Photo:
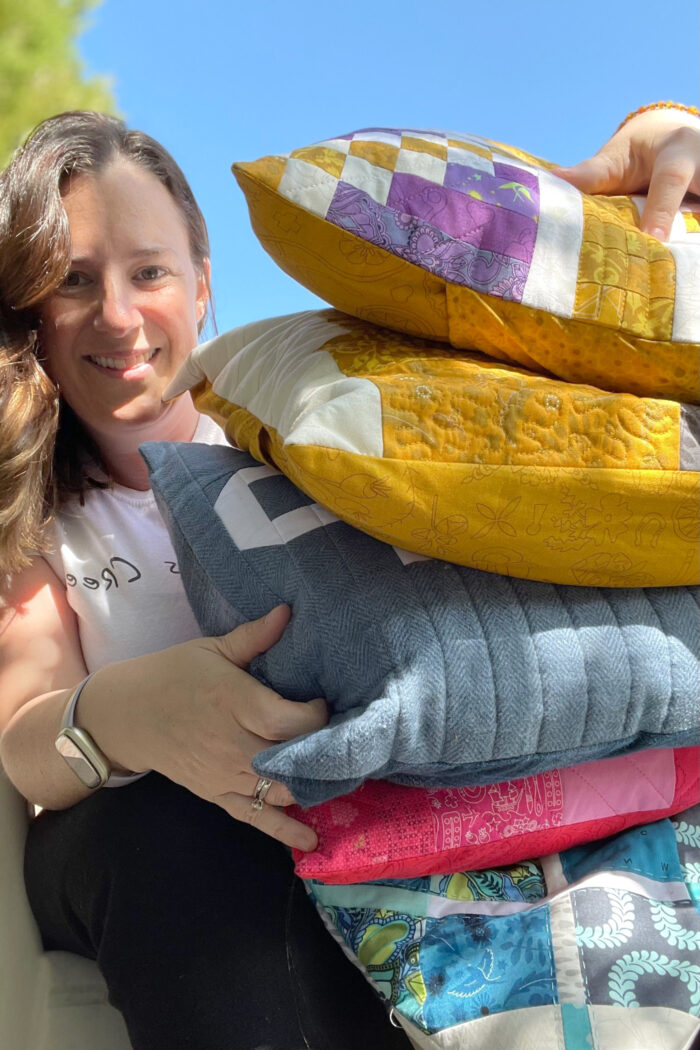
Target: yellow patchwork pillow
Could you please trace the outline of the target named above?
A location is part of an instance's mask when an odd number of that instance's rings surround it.
[[[394,333],[330,309],[267,320],[225,333],[195,350],[168,391],[169,396],[192,387],[198,408],[219,420],[233,443],[279,469],[323,506],[373,536],[413,552],[518,577],[571,584],[610,586],[680,585],[698,582],[700,409],[673,401],[612,392],[547,377],[470,352]]]
[[[393,129],[366,129],[284,154],[234,165],[234,173],[247,198],[254,230],[267,251],[285,271],[341,311],[402,332],[443,341],[571,381],[696,403],[700,392],[700,216],[689,206],[676,217],[669,243],[662,243],[638,230],[640,201],[631,197],[588,197],[551,174],[549,163],[497,142],[462,134]]]

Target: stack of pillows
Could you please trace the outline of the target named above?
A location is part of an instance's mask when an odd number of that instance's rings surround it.
[[[284,638],[250,667],[260,679],[291,700],[325,695],[333,712],[326,730],[270,748],[256,759],[257,773],[287,783],[302,807],[296,815],[318,829],[320,849],[295,859],[330,929],[378,987],[418,1048],[536,1044],[623,1050],[635,1042],[681,1050],[696,1032],[700,1010],[700,808],[672,822],[666,818],[698,802],[700,354],[700,216],[687,207],[677,216],[669,243],[662,244],[638,231],[639,201],[586,197],[551,174],[547,162],[488,140],[449,133],[373,128],[235,168],[262,245],[283,268],[335,307],[246,325],[196,349],[168,393],[192,389],[198,407],[220,421],[235,448],[148,444],[143,449],[192,607],[205,634],[222,633],[287,601],[294,613]]]

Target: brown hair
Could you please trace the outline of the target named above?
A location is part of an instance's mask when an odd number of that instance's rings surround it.
[[[118,157],[128,159],[156,175],[177,203],[187,226],[192,261],[200,273],[210,250],[205,222],[186,179],[172,157],[158,142],[141,132],[128,129],[120,119],[94,112],[77,110],[52,117],[38,125],[0,176],[0,574],[10,573],[29,564],[29,552],[45,549],[44,530],[54,511],[67,497],[77,495],[82,501],[87,488],[104,485],[87,468],[91,462],[105,469],[98,451],[69,407],[59,400],[58,391],[41,366],[40,329],[37,306],[59,286],[68,272],[71,254],[70,233],[61,198],[62,189],[69,175],[96,174]]]

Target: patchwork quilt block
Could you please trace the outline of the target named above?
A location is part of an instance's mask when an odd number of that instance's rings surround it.
[[[307,887],[329,929],[386,1000],[419,1050],[489,1050],[494,1047],[557,1047],[563,1050],[638,1050],[642,1047],[689,1050],[700,1028],[700,807],[695,806],[672,820],[657,821],[597,842],[509,867],[336,887],[309,880]]]
[[[194,350],[167,392],[171,396],[192,387],[197,407],[220,421],[232,443],[285,472],[299,487],[338,516],[378,538],[417,553],[512,576],[568,584],[628,587],[691,584],[700,580],[700,408],[667,399],[642,397],[565,382],[471,353],[400,335],[330,310],[270,319],[227,332]]]
[[[255,758],[257,773],[287,783],[299,804],[310,805],[350,791],[367,778],[392,779],[408,785],[447,786],[486,784],[652,747],[681,747],[698,745],[698,662],[700,651],[700,588],[576,588],[515,579],[424,558],[375,539],[341,521],[298,489],[284,475],[227,446],[158,443],[142,446],[156,498],[173,541],[184,586],[203,635],[222,634],[284,602],[293,608],[292,620],[281,641],[252,662],[250,671],[290,700],[325,696],[334,712],[329,725],[316,733],[277,744]]]
[[[289,810],[291,815],[315,828],[319,845],[311,854],[293,850],[298,875],[330,884],[425,875],[468,868],[506,864],[562,850],[679,812],[700,801],[700,752],[696,747],[675,750],[650,750],[489,785],[447,788],[412,788],[370,779],[352,793],[305,810]]]
[[[551,173],[552,164],[518,149],[464,133],[371,127],[292,151],[232,166],[247,199],[252,225],[264,248],[285,271],[342,311],[400,331],[441,340],[570,380],[638,393],[696,401],[700,396],[700,238],[696,205],[687,205],[676,217],[668,244],[640,232],[639,218],[643,202],[635,197],[588,197]]]

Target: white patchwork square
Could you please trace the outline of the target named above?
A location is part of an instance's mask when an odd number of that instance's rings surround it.
[[[415,151],[408,149],[401,149],[398,155],[395,169],[396,173],[404,173],[414,175],[441,186],[444,184],[447,162],[430,154]]]
[[[279,516],[272,521],[283,543],[287,543],[300,536],[340,520],[339,518],[317,504],[310,504],[288,512]]]
[[[682,214],[679,211],[674,217],[668,241],[676,243],[685,241],[693,235],[688,231]]]
[[[637,214],[637,222],[639,224],[646,200],[646,196],[632,195],[631,194],[630,199],[636,210]]]
[[[690,235],[683,219],[681,212],[677,212],[673,220],[668,242],[683,242]],[[643,213],[646,202],[646,197],[641,195],[634,195],[630,198],[636,209],[638,218],[639,222]]]
[[[333,337],[348,330],[311,310],[296,315],[245,328],[239,339],[236,330],[221,335],[190,356],[195,371],[188,371],[188,380],[193,381],[197,373],[210,375],[214,392],[226,400],[244,407],[265,424],[273,426],[286,443],[327,447],[378,457],[383,455],[381,397],[375,384],[369,380],[344,375],[330,354],[321,348]],[[208,361],[220,361],[222,343],[229,345],[229,358],[217,374],[208,371]]]
[[[565,181],[543,171],[539,171],[540,213],[534,251],[522,299],[524,305],[545,310],[557,316],[570,318],[573,312],[583,228],[583,211],[581,193]]]
[[[326,140],[317,144],[319,147],[331,149],[337,152],[347,155],[349,151],[352,140],[336,138],[338,139],[334,139]]]
[[[492,154],[494,163],[504,164],[515,167],[539,177],[541,177],[547,170],[530,164],[523,159],[514,157],[493,147]]]
[[[433,559],[426,556],[394,546],[393,549],[404,566],[419,561],[428,561]]]
[[[460,131],[453,131],[449,130],[442,133],[445,137],[454,141],[459,141],[463,142],[467,145],[473,145],[481,147],[486,150],[491,151],[494,145],[493,141],[485,138]]]
[[[462,149],[453,146],[449,146],[447,152],[447,164],[452,163],[462,165],[485,172],[492,175],[494,174],[493,164],[491,160],[466,148]]]
[[[443,132],[437,131],[428,131],[420,130],[414,131],[407,129],[403,134],[421,139],[427,142],[436,143],[444,145],[446,140],[446,136]]]
[[[353,141],[360,142],[375,142],[384,143],[399,148],[401,144],[401,135],[389,131],[371,130],[366,132],[358,132],[353,135]]]
[[[353,155],[348,155],[345,162],[341,176],[341,180],[366,192],[373,200],[382,205],[386,205],[391,187],[393,172],[378,166],[373,165],[363,158]]]
[[[254,482],[263,478],[280,476],[278,471],[263,465],[240,470],[231,477],[222,489],[214,505],[215,511],[239,550],[250,550],[268,546],[280,546],[297,537],[338,521],[337,517],[325,508],[315,503],[302,506],[270,520],[249,486]]]
[[[316,215],[325,218],[338,184],[337,178],[321,168],[297,158],[290,158],[287,162],[285,170],[279,185],[279,193],[284,197]]]
[[[673,256],[676,268],[675,297],[672,340],[680,342],[700,342],[700,255],[694,235],[687,235],[683,243],[669,243],[668,247]]]

